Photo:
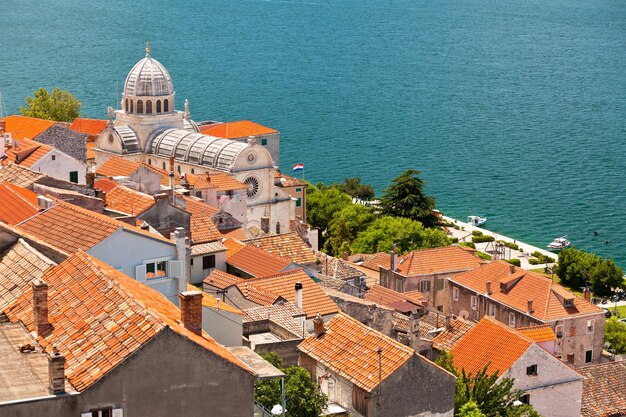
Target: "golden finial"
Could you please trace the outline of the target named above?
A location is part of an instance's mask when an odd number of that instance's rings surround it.
[[[149,57],[150,53],[150,42],[148,39],[146,42],[146,47],[145,49],[146,53],[146,57]]]

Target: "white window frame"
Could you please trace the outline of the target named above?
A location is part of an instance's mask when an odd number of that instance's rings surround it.
[[[511,312],[509,314],[509,327],[515,328],[516,322],[516,320],[515,313]]]
[[[595,320],[591,319],[589,320],[587,320],[587,324],[586,331],[587,329],[587,334],[591,334],[594,333],[595,327]]]
[[[477,296],[473,295],[471,295],[470,301],[470,305],[472,310],[477,310],[478,304],[478,300]]]
[[[420,292],[423,293],[430,293],[431,291],[431,284],[430,280],[421,280],[419,284],[420,286]],[[427,287],[427,289],[424,288]]]
[[[144,260],[143,263],[146,269],[146,280],[150,280],[168,278],[169,276],[170,270],[169,261],[173,260],[172,259],[171,257],[159,257],[161,258],[156,258]],[[157,263],[158,264],[162,262],[166,262],[166,274],[163,276],[156,276],[157,267]],[[155,270],[155,276],[154,276],[150,278],[147,277],[147,266],[150,264],[154,264]]]
[[[459,288],[457,287],[453,287],[452,290],[452,297],[454,301],[458,301],[459,299]]]

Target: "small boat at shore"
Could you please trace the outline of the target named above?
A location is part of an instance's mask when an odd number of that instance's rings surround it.
[[[561,236],[563,237],[556,238],[550,243],[547,246],[548,249],[554,251],[559,251],[565,249],[570,246],[571,246],[571,242],[565,238],[567,237],[565,236]]]
[[[474,216],[468,216],[468,223],[473,226],[477,227],[481,226],[486,223],[487,219],[486,217]]]

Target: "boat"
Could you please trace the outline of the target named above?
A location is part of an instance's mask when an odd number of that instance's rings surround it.
[[[547,245],[548,249],[555,251],[559,251],[560,250],[565,249],[570,246],[571,246],[571,242],[565,238],[567,237],[565,236],[561,236],[563,237],[556,238],[550,243]]]
[[[468,216],[468,223],[473,226],[477,227],[481,226],[486,223],[487,219],[486,217],[474,216]]]

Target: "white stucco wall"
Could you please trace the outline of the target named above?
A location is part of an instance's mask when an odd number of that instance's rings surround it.
[[[215,257],[215,268],[207,270],[202,270],[202,257],[208,255],[200,255],[192,257],[193,261],[193,265],[191,267],[190,282],[193,284],[199,284],[215,269],[226,271],[226,251],[214,253]]]
[[[503,376],[515,379],[515,387],[530,395],[530,403],[543,417],[565,417],[580,416],[582,393],[582,376],[534,343],[528,349]],[[537,364],[537,376],[527,376],[527,367]]]
[[[243,328],[242,319],[242,315],[203,306],[202,313],[202,328],[212,337],[218,342],[226,346],[242,346],[242,332]]]
[[[70,172],[74,171],[78,171],[78,184],[86,184],[86,172],[87,168],[86,164],[79,161],[56,149],[53,149],[42,157],[34,164],[30,168],[31,170],[43,173],[52,177],[66,181],[70,181]]]

